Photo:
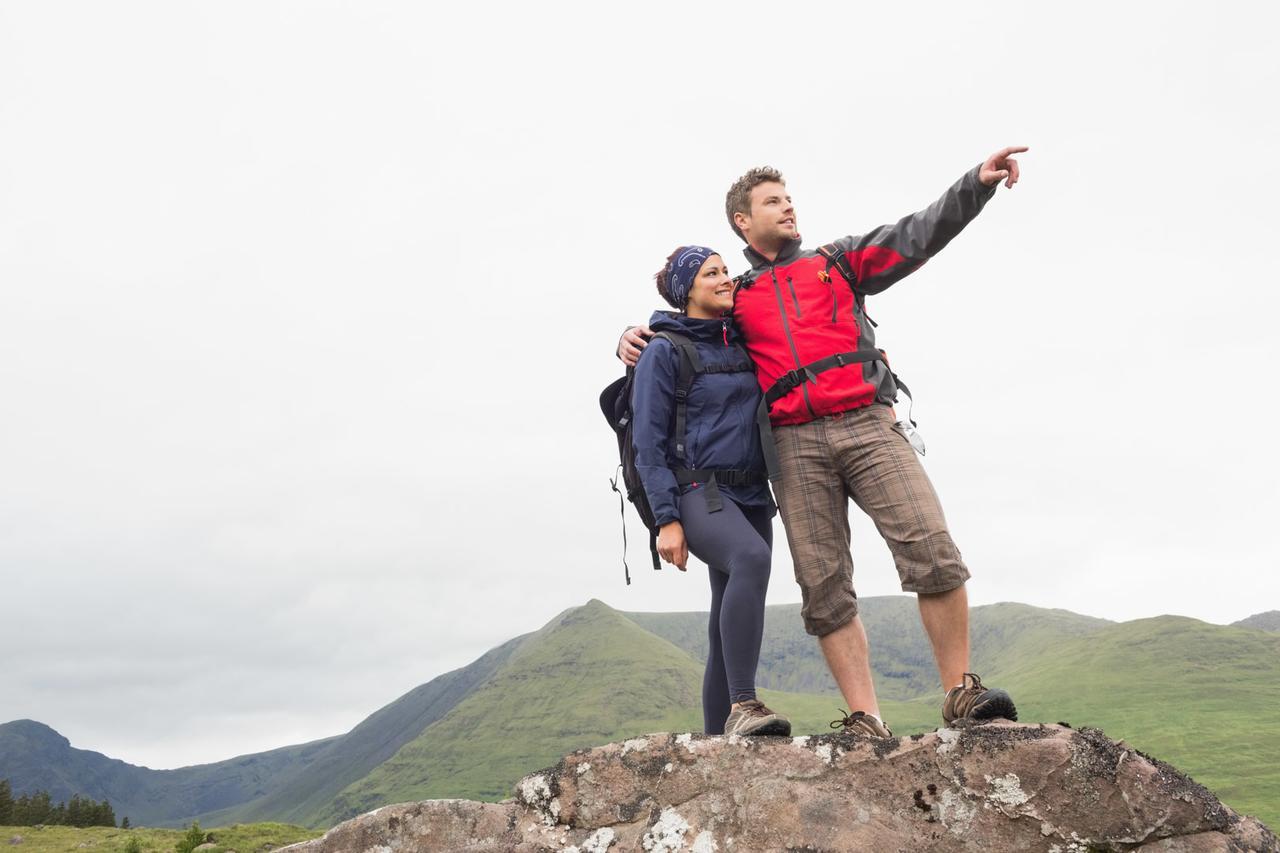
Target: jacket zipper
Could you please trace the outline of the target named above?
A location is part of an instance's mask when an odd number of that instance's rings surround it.
[[[786,316],[784,299],[776,272],[776,267],[771,265],[771,274],[780,315],[782,321],[784,333],[795,361],[796,369],[802,369],[804,365],[800,360],[797,349],[790,331],[788,320]],[[811,418],[817,417],[808,395],[807,383],[801,383],[802,395]]]
[[[795,289],[793,285],[791,274],[787,274],[787,284],[790,292],[797,317],[797,319],[801,318],[802,314]]]

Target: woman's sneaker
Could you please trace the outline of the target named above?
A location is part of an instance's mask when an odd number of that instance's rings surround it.
[[[725,734],[743,736],[789,736],[791,731],[790,721],[786,717],[772,711],[758,700],[746,700],[739,704],[738,708],[731,712],[725,723]]]
[[[946,694],[942,711],[944,722],[948,725],[958,719],[985,720],[999,717],[1014,721],[1018,720],[1016,708],[1010,696],[1004,690],[984,687],[978,675],[965,672],[962,685],[954,687]]]
[[[892,732],[879,718],[861,711],[856,711],[851,713],[841,710],[843,716],[841,720],[831,721],[830,728],[840,728],[843,733],[847,733],[880,738],[892,738]]]

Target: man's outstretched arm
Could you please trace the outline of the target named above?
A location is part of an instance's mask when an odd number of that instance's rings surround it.
[[[856,276],[855,288],[866,294],[878,293],[917,269],[949,243],[983,208],[1002,180],[1009,189],[1019,180],[1020,172],[1013,154],[1028,151],[1026,147],[1015,146],[1002,149],[966,173],[936,201],[925,209],[860,236],[843,238],[835,243],[845,254]]]

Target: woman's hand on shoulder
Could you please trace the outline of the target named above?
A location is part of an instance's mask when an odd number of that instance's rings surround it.
[[[688,556],[688,550],[682,526],[679,521],[671,521],[660,528],[657,540],[658,555],[665,561],[675,566],[681,571],[686,571]]]

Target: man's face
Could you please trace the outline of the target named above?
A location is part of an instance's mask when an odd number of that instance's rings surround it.
[[[784,184],[770,181],[757,185],[752,189],[750,197],[751,214],[740,227],[749,243],[769,248],[777,247],[799,236],[795,211]]]

